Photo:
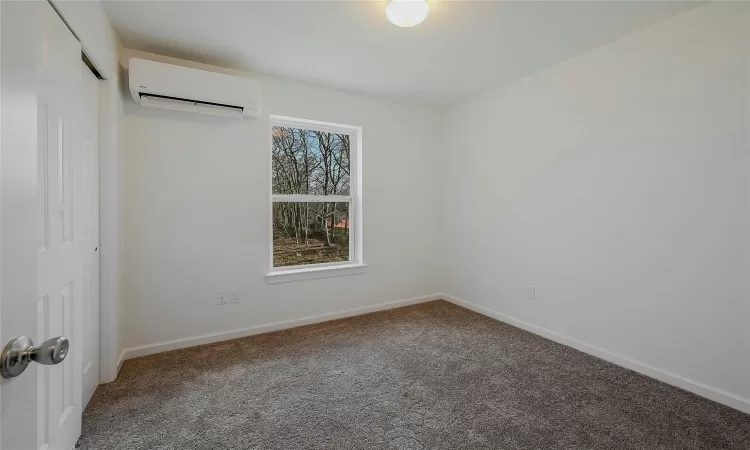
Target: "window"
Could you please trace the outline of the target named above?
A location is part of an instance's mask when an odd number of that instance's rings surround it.
[[[363,266],[362,262],[359,155],[361,144],[361,128],[350,126],[277,116],[271,116],[271,173],[272,194],[271,223],[272,241],[270,271],[269,276],[299,272],[310,273],[333,269],[346,269]]]

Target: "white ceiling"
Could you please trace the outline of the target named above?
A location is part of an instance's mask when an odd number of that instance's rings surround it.
[[[103,5],[125,47],[221,66],[273,75],[300,82],[405,101],[441,105],[454,103],[487,88],[512,81],[696,6],[696,2],[660,1],[515,1],[433,1],[430,15],[422,25],[406,29],[393,26],[384,18],[385,1],[162,1],[106,0]]]

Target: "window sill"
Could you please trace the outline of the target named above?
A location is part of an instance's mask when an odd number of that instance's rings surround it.
[[[361,274],[365,272],[367,264],[361,263],[353,263],[355,264],[336,265],[320,267],[306,268],[299,268],[287,270],[281,270],[269,272],[266,276],[266,280],[268,284],[273,284],[330,277]]]

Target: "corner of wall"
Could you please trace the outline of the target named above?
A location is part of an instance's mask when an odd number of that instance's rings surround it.
[[[450,141],[451,134],[450,107],[444,107],[439,110],[437,119],[438,151],[438,171],[436,192],[440,200],[438,206],[437,216],[438,232],[437,240],[438,258],[436,278],[436,292],[451,292],[449,266],[448,262],[451,255],[451,249],[448,243],[449,233],[449,220],[451,216],[448,211],[450,202],[448,200],[448,184],[443,181],[448,171],[450,160],[449,155],[452,148]]]

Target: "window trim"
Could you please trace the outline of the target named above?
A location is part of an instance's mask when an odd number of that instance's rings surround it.
[[[342,262],[329,263],[294,267],[305,267],[292,270],[278,270],[270,272],[266,275],[267,284],[272,284],[283,283],[293,281],[306,280],[339,276],[361,274],[365,272],[368,264],[362,264]]]
[[[275,283],[300,279],[318,278],[339,275],[346,275],[363,272],[366,266],[363,255],[362,184],[362,127],[271,114],[269,129],[269,200],[269,269],[266,276],[269,283]],[[350,138],[350,194],[346,196],[337,195],[327,196],[323,195],[283,194],[273,194],[273,129],[276,125],[286,127],[333,133],[348,134]],[[334,202],[349,203],[349,219],[350,223],[349,242],[350,259],[346,261],[337,261],[326,263],[274,267],[273,260],[273,204],[279,202],[312,202]]]

